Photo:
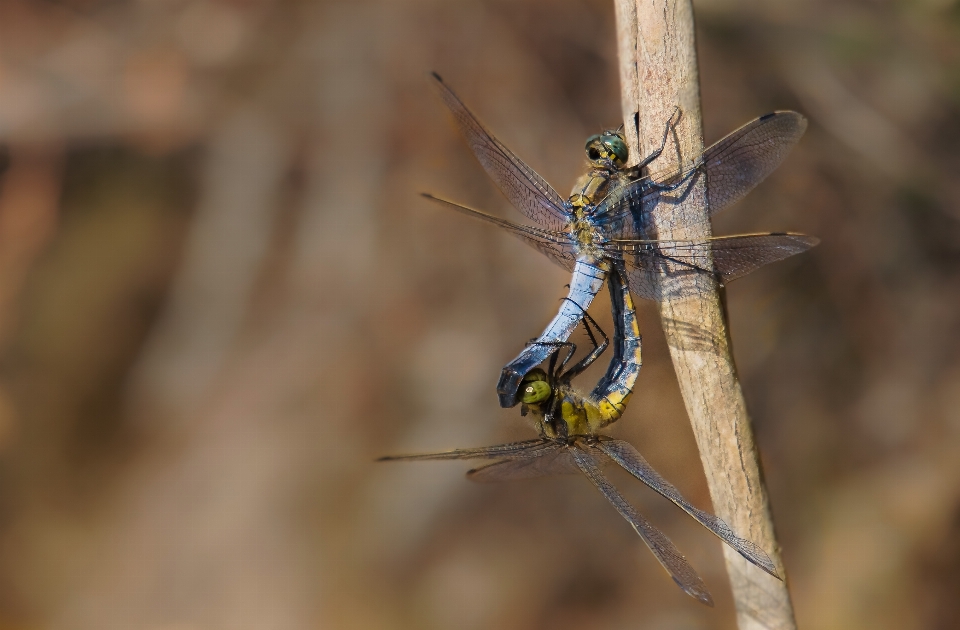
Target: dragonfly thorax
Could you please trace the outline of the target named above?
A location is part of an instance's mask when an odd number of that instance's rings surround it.
[[[586,214],[583,208],[574,208],[572,219],[569,226],[569,232],[575,245],[575,249],[580,253],[591,253],[597,256],[597,252],[592,251],[591,246],[596,244],[602,242],[602,236],[593,224],[587,219]]]
[[[618,173],[612,170],[600,169],[593,169],[578,179],[567,202],[571,216],[568,228],[573,240],[581,252],[586,248],[603,242],[602,234],[591,219],[595,204],[604,198],[609,190],[611,181],[617,178]]]
[[[614,178],[617,171],[613,169],[601,168],[593,168],[578,179],[575,183],[568,201],[573,208],[584,210],[598,203],[606,194],[609,189],[610,180]]]

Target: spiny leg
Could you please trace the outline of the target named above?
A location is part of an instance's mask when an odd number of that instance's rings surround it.
[[[580,304],[568,297],[563,297],[560,301],[568,301],[581,311],[584,322],[584,327],[593,346],[592,352],[570,369],[576,371],[570,374],[570,378],[580,373],[599,357],[608,345],[609,339],[596,322]],[[548,373],[551,378],[560,374],[576,353],[577,347],[575,343],[568,341],[540,341],[537,337],[528,341],[527,345],[540,345],[557,348],[558,352],[551,356]],[[556,363],[561,348],[568,348],[568,352],[557,368]],[[598,345],[596,338],[591,330],[591,324],[603,339],[603,343]]]
[[[557,359],[559,355],[559,349],[551,354],[550,361],[548,365],[548,379],[553,383],[556,372],[556,367]],[[572,349],[575,350],[575,345]]]
[[[589,338],[593,346],[593,350],[560,376],[564,381],[568,381],[581,373],[589,367],[605,350],[609,344],[609,338],[592,317],[577,303],[569,300],[581,309],[583,315],[584,327]],[[598,344],[595,335],[591,329],[591,325],[602,338],[602,343]],[[566,361],[561,366],[561,370],[565,367]]]
[[[655,160],[661,155],[665,147],[671,128],[675,126],[679,121],[678,115],[681,109],[676,105],[674,110],[666,124],[662,140],[660,146],[633,168],[638,172]],[[678,120],[674,121],[675,117]]]
[[[537,345],[551,347],[555,347],[557,350],[551,353],[547,371],[549,377],[553,379],[556,373],[556,366],[560,350],[564,348],[568,348],[568,353],[565,358],[561,363],[561,369],[565,365],[569,358],[575,354],[577,347],[575,343],[568,341],[544,341],[534,338],[526,343],[527,346]]]
[[[524,345],[529,346],[538,345],[552,347],[559,349],[564,348],[571,348],[575,352],[576,348],[576,344],[569,341],[561,341],[557,340],[551,341],[542,341],[537,338],[532,338]]]

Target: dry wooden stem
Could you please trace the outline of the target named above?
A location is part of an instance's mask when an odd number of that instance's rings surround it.
[[[739,534],[759,544],[772,558],[781,576],[786,576],[776,538],[751,425],[733,361],[718,291],[708,280],[703,297],[661,303],[661,317],[688,414],[697,440],[715,512]],[[615,0],[625,127],[634,161],[660,144],[664,127],[677,105],[683,114],[668,148],[654,165],[658,171],[700,154],[703,146],[693,14],[690,0]],[[730,548],[723,547],[741,630],[763,628],[786,630],[797,628],[787,585],[755,568]],[[710,235],[704,181],[699,177],[691,191],[684,191],[683,202],[676,205],[676,212],[703,218],[696,232],[680,231],[667,224],[657,226],[660,238],[695,238]]]

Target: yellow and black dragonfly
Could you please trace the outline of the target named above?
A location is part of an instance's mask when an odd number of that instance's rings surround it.
[[[666,195],[704,176],[711,215],[742,198],[780,164],[805,131],[806,119],[796,112],[783,111],[767,114],[741,127],[704,151],[685,168],[644,176],[643,171],[662,154],[679,111],[667,122],[660,147],[633,167],[626,167],[629,149],[619,129],[590,137],[585,147],[590,170],[577,181],[569,198],[563,199],[553,188],[485,128],[437,74],[433,74],[438,90],[478,160],[509,201],[537,226],[521,225],[430,195],[425,196],[457,210],[506,229],[573,274],[569,292],[558,313],[538,339],[503,368],[497,389],[502,407],[516,405],[516,393],[523,377],[552,353],[556,343],[566,341],[600,289],[614,262],[623,262],[630,290],[636,297],[659,300],[683,297],[703,286],[703,282],[682,282],[686,278],[711,278],[726,283],[767,264],[803,252],[817,244],[816,238],[800,234],[778,233],[737,235],[691,240],[660,240],[655,226],[669,224],[675,229],[692,229],[703,222],[677,211],[678,197]]]
[[[570,367],[566,368],[576,349],[570,342],[554,342],[547,370],[533,369],[522,380],[516,399],[524,415],[530,414],[536,422],[539,438],[514,443],[429,454],[383,457],[381,461],[464,460],[494,460],[467,473],[467,477],[475,481],[490,482],[532,478],[579,471],[587,477],[633,527],[677,584],[688,594],[705,604],[713,606],[712,599],[703,581],[672,542],[637,511],[617,490],[604,475],[601,468],[604,464],[615,463],[655,491],[674,503],[752,563],[773,576],[779,577],[771,560],[757,545],[736,535],[724,521],[691,505],[673,485],[660,476],[631,444],[599,433],[602,429],[620,418],[630,397],[641,367],[641,341],[635,312],[621,264],[615,265],[608,280],[614,319],[614,353],[607,371],[591,394],[585,395],[573,388],[571,380],[597,359],[608,345],[608,339],[587,314],[583,312],[585,329],[594,346],[591,352]],[[598,345],[590,324],[604,340]],[[566,346],[567,351],[562,361],[558,357]]]

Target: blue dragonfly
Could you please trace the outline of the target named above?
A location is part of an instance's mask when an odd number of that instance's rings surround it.
[[[547,182],[487,130],[436,73],[434,83],[477,159],[512,205],[536,225],[521,225],[425,193],[427,198],[507,230],[572,273],[569,294],[544,332],[503,368],[497,387],[501,407],[517,405],[516,394],[524,376],[549,357],[558,343],[565,342],[581,320],[614,264],[624,264],[629,289],[636,297],[657,300],[686,298],[705,284],[684,280],[710,278],[724,284],[760,267],[810,249],[819,242],[815,237],[790,233],[747,234],[688,240],[659,239],[656,225],[670,225],[673,230],[693,231],[698,222],[675,210],[678,197],[666,194],[692,184],[697,177],[705,177],[710,215],[741,199],[781,163],[806,129],[806,118],[793,111],[778,111],[760,117],[739,128],[704,151],[686,167],[646,176],[645,169],[661,155],[680,110],[667,122],[660,146],[635,166],[627,168],[628,150],[622,131],[614,130],[591,136],[584,147],[590,168],[576,183],[570,196],[564,200]]]

